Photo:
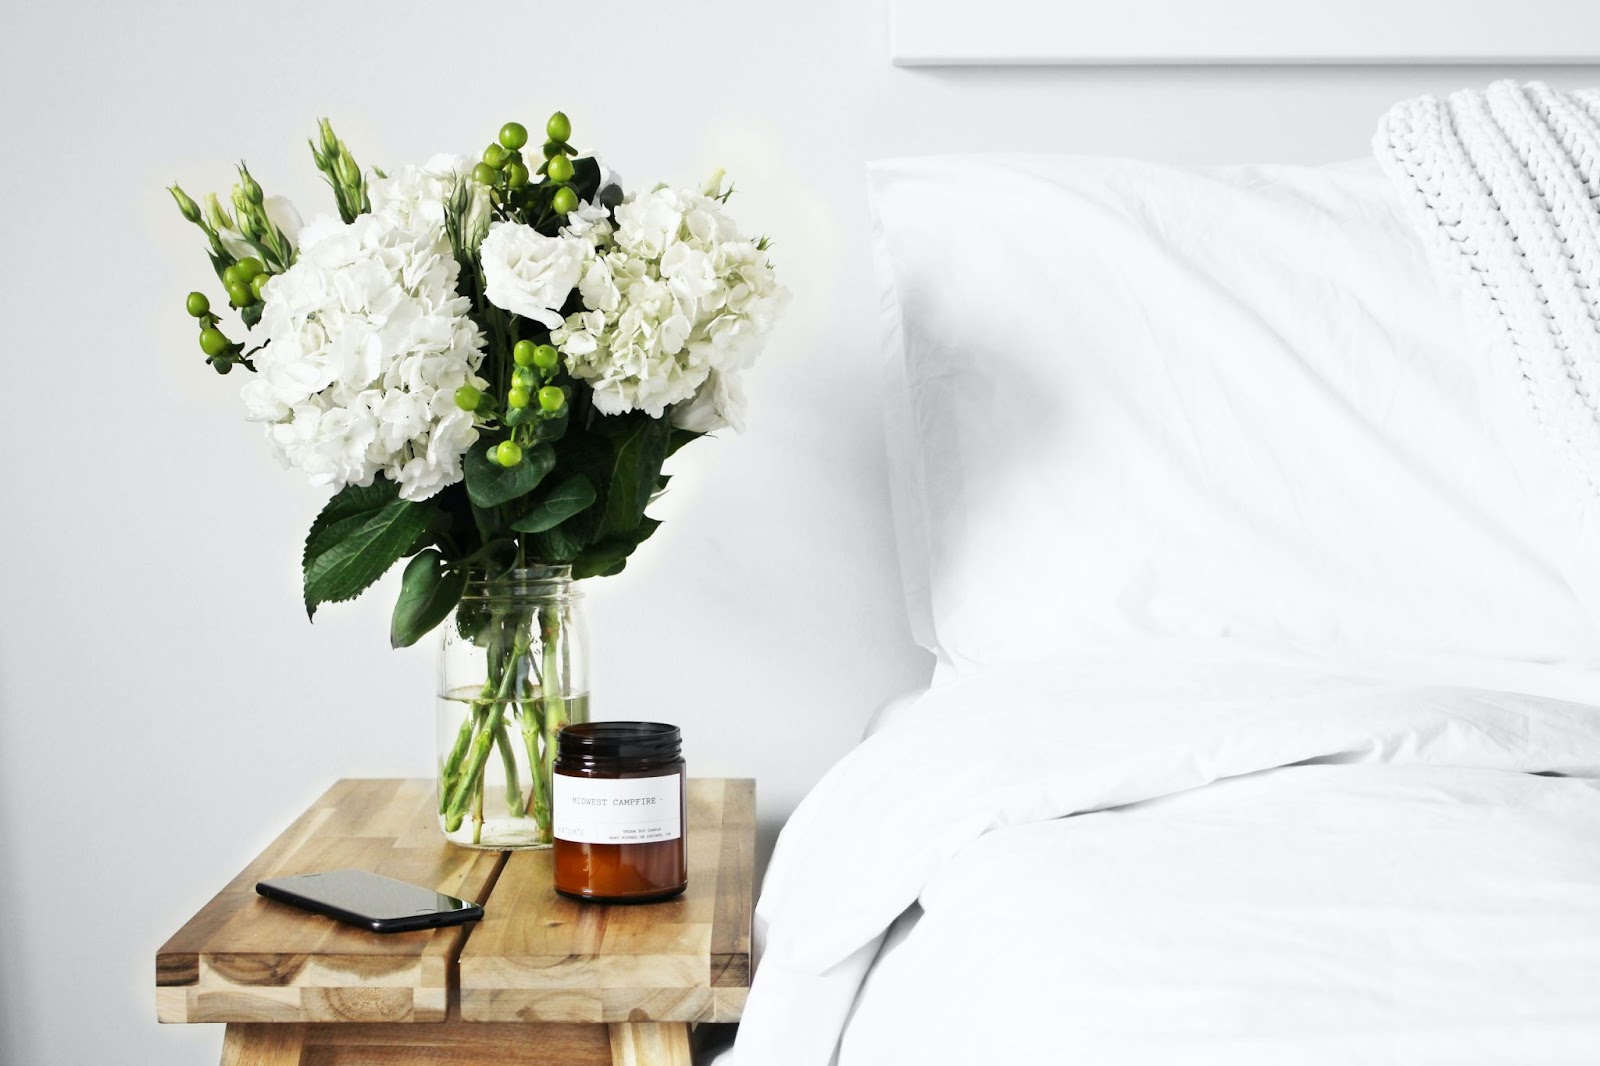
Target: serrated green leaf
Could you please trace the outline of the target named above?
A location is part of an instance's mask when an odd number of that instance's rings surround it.
[[[555,464],[555,453],[548,444],[538,443],[526,449],[521,463],[514,467],[504,468],[487,455],[492,443],[485,441],[474,445],[467,453],[464,464],[465,479],[468,495],[472,503],[481,508],[491,508],[525,495],[535,489]]]
[[[306,555],[313,554],[313,545],[321,532],[340,520],[378,510],[398,498],[398,484],[386,478],[376,478],[369,486],[347,485],[328,500],[313,522],[306,539]]]
[[[304,596],[309,617],[319,604],[353,599],[382,576],[429,527],[434,509],[424,504],[395,499],[376,508],[369,506],[378,499],[375,494],[347,499],[336,509],[334,499],[313,524],[304,559]],[[338,515],[359,504],[363,507],[325,524],[331,512]]]
[[[442,622],[459,601],[468,580],[465,570],[445,570],[443,555],[430,547],[415,556],[405,569],[391,624],[391,647],[396,648],[411,646]]]
[[[512,528],[520,532],[539,533],[550,529],[592,505],[596,499],[595,488],[583,474],[574,474],[543,493],[527,513],[512,523]]]

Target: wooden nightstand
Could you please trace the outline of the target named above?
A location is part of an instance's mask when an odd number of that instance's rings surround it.
[[[437,829],[432,780],[343,780],[333,787],[160,949],[156,962],[158,1016],[162,1022],[226,1022],[223,1066],[350,1065],[403,1063],[687,1066],[692,1023],[739,1019],[749,984],[754,832],[754,782],[736,779],[692,779],[688,785],[689,889],[676,901],[630,906],[582,904],[557,896],[551,887],[550,852],[476,852],[447,845]],[[389,935],[367,933],[257,897],[253,885],[262,878],[345,867],[362,868],[480,902],[486,917],[476,925]]]

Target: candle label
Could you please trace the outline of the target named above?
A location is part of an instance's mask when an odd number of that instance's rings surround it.
[[[676,840],[682,836],[682,774],[640,778],[614,779],[567,776],[559,773],[552,775],[552,836],[568,842],[592,844],[630,844]]]

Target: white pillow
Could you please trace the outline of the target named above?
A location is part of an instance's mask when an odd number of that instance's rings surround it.
[[[950,667],[1054,657],[1098,639],[1133,635],[1232,636],[1389,651],[1453,652],[1544,660],[1593,658],[1600,639],[1564,574],[1571,562],[1519,478],[1523,404],[1430,266],[1424,249],[1377,165],[1185,169],[1127,161],[1053,157],[951,157],[880,162],[870,173],[883,308],[896,383],[888,400],[895,515],[914,633]]]

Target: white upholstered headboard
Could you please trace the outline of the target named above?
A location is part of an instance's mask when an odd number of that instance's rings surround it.
[[[1299,0],[893,0],[891,51],[896,65],[997,64],[1121,64],[1582,63],[1600,59],[1600,4],[1590,0]]]

